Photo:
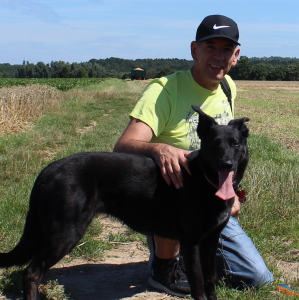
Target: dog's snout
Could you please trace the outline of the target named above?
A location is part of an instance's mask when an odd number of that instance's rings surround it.
[[[233,161],[231,160],[227,160],[223,163],[222,167],[225,171],[226,170],[230,171],[232,169],[233,165]]]

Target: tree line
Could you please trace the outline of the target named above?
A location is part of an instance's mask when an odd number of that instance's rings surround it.
[[[110,77],[126,79],[130,77],[130,73],[132,69],[137,67],[146,70],[146,79],[159,77],[179,71],[190,69],[193,63],[193,60],[177,59],[141,59],[131,60],[111,57],[106,59],[92,59],[87,62],[76,63],[72,63],[61,61],[53,61],[47,64],[40,62],[36,64],[26,61],[19,65],[0,64],[0,77],[23,78],[103,78]],[[299,80],[299,58],[266,57],[258,58],[257,57],[249,58],[245,56],[241,56],[236,66],[230,70],[230,74],[234,80],[268,80],[295,81]]]
[[[274,59],[275,58],[270,59],[260,58],[261,59],[254,58],[250,59],[245,56],[241,56],[236,66],[231,69],[230,74],[233,79],[238,80],[251,80],[286,81],[299,81],[299,59],[286,59],[284,60],[280,58]]]

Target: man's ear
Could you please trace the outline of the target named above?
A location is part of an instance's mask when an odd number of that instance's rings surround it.
[[[197,60],[196,50],[198,46],[196,41],[192,41],[191,44],[191,55],[194,61]]]
[[[240,54],[240,48],[237,48],[234,53],[233,56],[234,54],[234,60],[233,58],[232,66],[236,66],[238,61],[238,58]]]

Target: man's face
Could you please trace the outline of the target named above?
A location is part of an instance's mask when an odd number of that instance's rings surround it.
[[[194,66],[192,70],[192,74],[195,80],[202,86],[209,89],[216,89],[211,86],[217,87],[221,79],[227,74],[231,67],[236,65],[237,61],[240,51],[240,49],[236,47],[236,44],[228,39],[224,38],[214,38],[199,43],[197,42],[192,42],[191,46],[191,50],[192,56],[194,60]]]

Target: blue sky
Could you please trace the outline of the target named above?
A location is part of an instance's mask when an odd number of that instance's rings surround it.
[[[1,56],[0,63],[21,64],[24,59],[34,63],[41,61],[47,63],[61,60],[67,62],[84,62],[93,58],[100,59],[115,57],[127,59],[150,58],[168,58],[191,59],[190,52],[190,43],[194,38],[197,27],[204,17],[211,14],[220,14],[225,15],[233,19],[238,23],[240,32],[241,54],[250,57],[278,56],[285,57],[299,57],[299,0],[293,0],[278,1],[272,0],[221,0],[99,0],[0,0],[0,12]]]

